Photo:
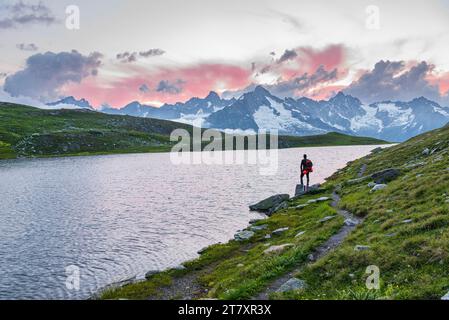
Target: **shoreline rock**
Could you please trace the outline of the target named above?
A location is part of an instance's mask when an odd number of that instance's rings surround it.
[[[285,205],[288,209],[288,205],[287,201],[290,199],[290,195],[286,194],[278,194],[265,199],[249,207],[251,211],[263,212],[269,216],[273,214],[276,211],[281,209],[279,208],[285,208]]]
[[[234,239],[237,241],[245,241],[250,239],[256,234],[252,231],[240,231],[234,235]]]

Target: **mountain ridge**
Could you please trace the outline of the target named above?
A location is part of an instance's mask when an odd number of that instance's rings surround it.
[[[301,97],[297,99],[290,97],[282,99],[274,95],[264,87],[259,85],[252,91],[245,93],[237,99],[223,99],[216,92],[212,91],[204,98],[193,97],[184,103],[166,104],[159,108],[134,101],[119,109],[105,108],[100,112],[111,114],[160,119],[192,124],[204,127],[228,131],[254,131],[265,130],[270,131],[277,130],[279,134],[301,136],[336,132],[359,136],[365,136],[392,141],[404,141],[412,137],[443,126],[449,122],[449,108],[421,96],[409,101],[385,101],[365,104],[358,98],[341,91],[328,100],[315,100],[305,97]],[[78,101],[87,101],[83,99]]]

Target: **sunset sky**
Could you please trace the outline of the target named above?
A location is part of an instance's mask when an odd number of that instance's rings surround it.
[[[88,100],[96,107],[106,103],[118,108],[134,100],[153,105],[183,101],[195,96],[204,97],[212,90],[227,96],[237,95],[257,84],[263,84],[276,95],[325,99],[342,90],[367,102],[400,99],[407,100],[421,95],[449,106],[449,0],[406,1],[376,0],[305,1],[299,0],[163,0],[142,1],[138,0],[61,0],[25,1],[0,0],[0,97],[11,96],[19,100],[24,97],[45,103],[70,95]],[[69,30],[66,26],[66,9],[67,5],[77,5],[80,10],[80,30]],[[376,6],[379,10],[378,28],[373,10]]]

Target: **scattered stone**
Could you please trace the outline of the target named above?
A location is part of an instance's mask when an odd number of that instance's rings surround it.
[[[396,233],[390,233],[392,234],[387,234],[386,237],[391,238],[396,236],[398,234]]]
[[[371,249],[371,247],[370,246],[360,245],[356,245],[354,249],[354,251],[366,251]]]
[[[448,301],[449,301],[449,291],[446,295],[441,298],[441,300]]]
[[[282,245],[272,246],[265,250],[264,253],[265,254],[277,254],[282,252],[289,248],[295,246],[292,244],[286,244]]]
[[[280,194],[268,198],[254,205],[249,206],[251,211],[269,212],[280,205],[281,204],[286,201],[291,197],[287,194]]]
[[[201,255],[205,253],[207,251],[208,247],[206,247],[202,249],[197,252],[197,254]]]
[[[382,190],[386,188],[388,186],[384,184],[378,184],[372,188],[371,191],[372,192],[374,192]]]
[[[353,179],[346,181],[346,184],[349,185],[353,185],[361,183],[366,181],[372,178],[369,176],[364,176],[366,177],[356,178],[358,179]]]
[[[389,209],[391,210],[387,210],[386,213],[393,213],[395,211],[393,210]]]
[[[405,224],[409,224],[413,222],[413,219],[405,219],[407,220],[403,220],[402,223]]]
[[[307,285],[305,281],[297,279],[298,278],[292,278],[283,284],[277,291],[277,292],[281,293],[294,291],[306,289],[307,287]]]
[[[355,279],[355,274],[351,273],[350,275],[349,273],[349,277],[353,279],[354,277]]]
[[[175,267],[174,266],[173,270],[179,270],[177,271],[184,270],[187,268],[183,265],[179,265]]]
[[[237,267],[240,268],[244,267],[244,264],[238,264]]]
[[[427,148],[422,151],[422,155],[427,156],[430,154],[430,150],[431,149]]]
[[[344,222],[345,225],[349,227],[353,227],[358,225],[358,222],[354,220],[350,219],[346,219]]]
[[[299,210],[304,208],[308,206],[310,204],[301,204],[303,205],[299,205],[294,208],[297,209]]]
[[[399,177],[400,173],[399,169],[395,169],[391,168],[393,169],[388,169],[372,174],[371,177],[374,181],[376,184],[384,184],[392,181]]]
[[[299,232],[295,237],[296,238],[300,237],[306,233],[306,231],[301,231],[303,232]]]
[[[155,275],[161,272],[157,270],[151,270],[149,271],[145,274],[145,279],[149,280],[150,279]]]
[[[368,185],[369,188],[372,188],[376,186],[376,183],[374,182],[370,182]]]
[[[262,225],[258,226],[254,226],[250,227],[251,231],[259,231],[264,230],[268,228],[268,225]]]
[[[281,228],[273,231],[272,234],[273,235],[280,235],[285,232],[289,230],[289,228],[287,227],[283,228]]]
[[[328,216],[320,220],[319,219],[319,223],[324,223],[333,219],[336,218],[336,215],[332,215],[334,216]]]
[[[321,198],[309,200],[308,203],[311,204],[322,202],[331,200],[331,198],[327,197],[321,197]]]
[[[266,239],[270,239],[273,237],[269,234],[268,234],[263,238]]]
[[[409,169],[413,169],[418,167],[422,167],[426,165],[425,164],[424,162],[418,162],[420,163],[415,163],[407,165],[406,168]]]
[[[251,239],[255,234],[253,231],[242,231],[235,234],[234,239],[237,241],[243,241]]]
[[[264,244],[264,247],[268,247],[271,246],[271,243],[268,243]]]
[[[309,254],[307,260],[308,258],[308,261],[312,262],[316,259],[315,258],[313,254]]]

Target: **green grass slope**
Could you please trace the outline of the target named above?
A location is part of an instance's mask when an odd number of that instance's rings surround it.
[[[439,299],[449,291],[449,127],[445,127],[355,161],[332,176],[322,187],[319,194],[309,195],[290,201],[289,208],[279,211],[272,216],[256,223],[255,236],[249,240],[241,242],[233,240],[226,244],[213,245],[202,252],[199,258],[184,264],[185,269],[168,270],[155,275],[148,280],[104,292],[102,298],[107,299],[127,298],[132,299],[167,299],[188,298],[249,299],[263,293],[276,279],[289,272],[307,284],[307,288],[291,292],[270,294],[271,299]],[[344,220],[329,201],[313,203],[301,209],[296,207],[318,197],[330,197],[335,190],[341,196],[338,209],[345,209],[365,220],[343,240],[339,246],[316,261],[310,262],[306,257],[343,228]],[[400,169],[400,176],[388,183],[385,189],[371,193],[371,174],[389,168]],[[378,266],[380,273],[380,290],[370,290],[366,287],[367,267]],[[289,245],[283,250],[270,254],[263,253],[273,245]],[[269,238],[265,236],[278,228],[290,228],[284,232]],[[363,179],[347,182],[359,177],[362,168],[366,169]],[[357,245],[369,247],[362,251],[354,250]],[[184,291],[186,286],[196,289],[193,293]],[[332,220],[321,221],[326,216],[335,216]]]
[[[115,115],[107,115],[102,113],[83,110],[43,110],[27,106],[5,103],[0,103],[0,159],[7,159],[21,157],[34,157],[80,155],[118,153],[157,152],[165,152],[170,150],[174,143],[170,141],[170,134],[176,129],[184,129],[191,133],[193,128],[188,125],[162,120]],[[369,138],[355,137],[332,133],[327,135],[307,137],[279,137],[279,148],[285,148],[307,146],[317,146],[367,144],[382,144],[387,142]],[[207,145],[208,141],[202,144]]]

